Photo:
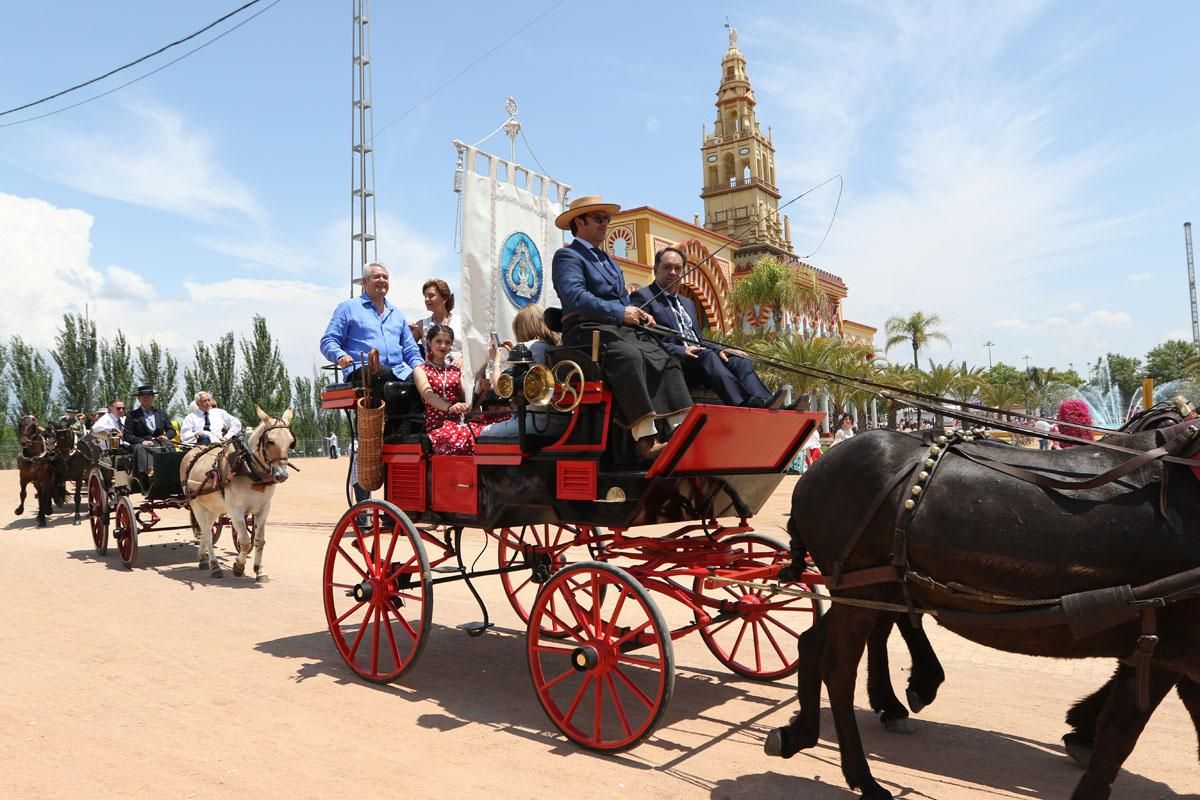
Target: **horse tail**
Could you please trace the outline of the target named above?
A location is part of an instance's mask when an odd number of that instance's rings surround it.
[[[783,568],[777,576],[780,581],[787,582],[799,580],[807,564],[808,551],[800,533],[797,520],[795,514],[789,514],[787,520],[786,527],[789,537],[789,548],[791,555],[791,564]]]

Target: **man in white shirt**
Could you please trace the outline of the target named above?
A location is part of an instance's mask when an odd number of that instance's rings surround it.
[[[242,431],[242,425],[239,420],[216,406],[211,394],[205,391],[199,391],[195,396],[196,410],[188,415],[183,421],[180,431],[180,441],[186,444],[204,444],[222,442]]]
[[[119,435],[123,432],[125,412],[125,402],[115,398],[109,405],[106,413],[94,422],[91,429],[92,436],[98,443],[101,449],[107,450],[109,445],[109,435],[114,432]]]
[[[327,439],[329,455],[330,459],[337,459],[339,454],[338,447],[338,440],[335,432],[331,432]]]

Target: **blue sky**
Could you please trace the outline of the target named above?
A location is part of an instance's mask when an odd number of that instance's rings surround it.
[[[651,205],[685,219],[700,211],[700,128],[712,125],[727,13],[739,33],[763,126],[772,126],[785,200],[838,172],[845,176],[845,194],[829,239],[811,262],[847,280],[847,317],[878,326],[891,314],[939,313],[953,345],[932,347],[928,356],[986,365],[988,340],[996,361],[1079,367],[1108,350],[1139,356],[1167,337],[1191,338],[1182,225],[1196,213],[1200,170],[1193,48],[1199,7],[1189,3],[748,2],[630,3],[539,2],[422,4],[374,1],[372,19],[376,121],[377,155],[380,258],[393,268],[392,301],[415,314],[424,277],[457,278],[452,138],[474,142],[504,122],[504,97],[515,95],[528,139],[545,170],[583,194],[600,193],[627,206]],[[121,327],[135,340],[150,334],[185,355],[194,340],[247,329],[251,312],[265,313],[294,372],[318,364],[317,342],[333,304],[348,293],[351,0],[284,0],[241,28],[175,66],[88,105],[0,131],[0,339],[16,333],[48,346],[61,313],[89,303],[103,330]],[[0,13],[0,106],[8,108],[91,77],[202,26],[238,4],[197,0],[188,4],[148,2],[9,4]],[[837,194],[828,188],[790,207],[796,249],[803,254],[817,245]],[[554,10],[407,115],[413,105],[527,22]],[[112,79],[75,95],[78,100],[116,85]]]

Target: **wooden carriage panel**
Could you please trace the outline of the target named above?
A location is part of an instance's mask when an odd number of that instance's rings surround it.
[[[333,410],[354,407],[357,397],[357,390],[352,385],[340,385],[335,387],[329,387],[322,392],[322,410]]]
[[[414,461],[388,463],[387,470],[386,499],[404,511],[423,512],[427,509],[426,474],[426,462],[423,458]]]
[[[556,463],[556,497],[561,500],[576,500],[591,501],[596,499],[597,485],[598,462],[594,460],[561,460]]]
[[[475,516],[478,511],[478,484],[477,467],[473,456],[436,456],[429,459],[432,463],[432,510],[436,512],[461,514]]]
[[[742,472],[783,472],[799,448],[824,417],[824,413],[775,410],[696,404],[679,426],[648,472],[648,476],[709,472],[726,474]]]

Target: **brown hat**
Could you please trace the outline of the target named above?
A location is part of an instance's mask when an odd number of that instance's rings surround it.
[[[615,214],[620,211],[620,205],[611,203],[605,203],[599,195],[580,196],[569,204],[568,208],[559,215],[555,221],[556,227],[562,230],[569,230],[571,221],[577,217],[590,212],[599,211]]]

